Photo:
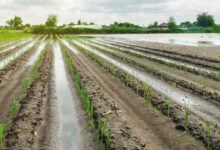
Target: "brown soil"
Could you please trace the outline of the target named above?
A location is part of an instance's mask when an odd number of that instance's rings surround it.
[[[40,147],[39,148],[41,128],[43,120],[45,120],[46,116],[45,117],[45,112],[47,109],[47,103],[49,96],[49,90],[50,70],[52,62],[52,52],[51,48],[48,48],[45,54],[42,62],[39,68],[39,73],[37,77],[33,83],[28,90],[25,96],[20,102],[20,107],[15,118],[14,118],[12,123],[8,129],[6,130],[5,141],[5,145],[6,149],[45,149]]]
[[[108,73],[101,69],[99,65],[94,63],[82,54],[75,55],[71,53],[73,59],[76,64],[75,65],[79,71],[81,77],[82,82],[85,82],[85,86],[90,94],[91,97],[94,103],[96,117],[99,114],[104,114],[107,112],[112,112],[108,114],[103,116],[107,121],[109,130],[110,128],[114,136],[110,139],[111,149],[123,149],[123,147],[129,149],[195,149],[205,149],[203,145],[198,141],[191,137],[187,135],[180,137],[177,136],[182,132],[175,129],[175,124],[171,122],[167,121],[167,117],[161,115],[156,111],[152,112],[147,106],[144,99],[140,97],[129,88],[125,86],[116,79],[114,78]],[[181,143],[180,141],[185,141],[186,139],[190,139],[190,143],[186,144]]]
[[[9,117],[9,112],[11,107],[13,103],[13,97],[14,95],[16,99],[20,99],[21,97],[21,92],[24,78],[28,75],[32,67],[33,66],[26,66],[24,65],[28,59],[29,57],[30,59],[31,55],[35,53],[37,49],[38,45],[38,44],[34,46],[30,50],[26,52],[16,60],[12,62],[9,66],[1,71],[0,76],[0,91],[1,95],[0,100],[1,105],[0,106],[0,118],[1,122],[0,123],[5,123],[8,121]]]

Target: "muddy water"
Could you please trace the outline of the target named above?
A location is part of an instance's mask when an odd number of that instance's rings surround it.
[[[79,121],[77,117],[74,101],[77,101],[76,96],[73,95],[71,91],[71,87],[68,80],[67,76],[67,72],[66,72],[64,63],[60,47],[57,42],[53,44],[54,46],[54,54],[55,56],[54,61],[55,73],[54,71],[55,77],[55,87],[58,104],[59,110],[60,125],[59,134],[60,149],[66,150],[70,150],[72,149],[76,150],[78,149],[82,149],[83,142],[82,138],[80,134],[80,128]]]
[[[113,59],[102,53],[101,53],[97,50],[91,48],[74,40],[73,41],[73,42],[82,47],[94,53],[123,70],[128,73],[134,76],[141,81],[147,83],[147,84],[153,86],[151,87],[166,96],[171,98],[171,100],[180,105],[184,107],[184,101],[188,104],[189,108],[189,110],[204,120],[206,120],[214,124],[220,125],[220,111],[219,107],[207,101],[200,97],[193,95],[175,87],[167,83],[166,82],[153,77],[150,75],[142,72],[124,63],[118,62],[117,60]]]
[[[209,73],[209,74],[212,73],[211,70],[201,67],[189,64],[190,63],[184,63],[180,61],[174,60],[167,58],[162,57],[150,54],[147,54],[147,51],[146,53],[137,51],[138,50],[133,50],[129,48],[123,48],[119,46],[114,45],[114,43],[115,42],[106,41],[102,41],[98,40],[100,41],[96,41],[94,42],[98,42],[100,43],[114,48],[118,48],[123,51],[129,51],[133,52],[137,54],[140,54],[144,56],[155,58],[159,60],[162,60],[166,62],[181,66],[186,66],[186,68],[193,69],[198,70],[196,71],[201,71]],[[213,71],[213,73],[217,75],[217,71]],[[122,44],[123,47],[127,45],[123,44]],[[143,50],[141,47],[140,50]],[[108,44],[105,43],[107,42]],[[111,45],[112,43],[113,45]]]
[[[4,68],[6,66],[11,62],[14,60],[26,51],[28,50],[36,44],[36,40],[33,41],[24,47],[14,53],[8,57],[4,59],[1,61],[0,62],[0,70]]]
[[[24,40],[20,42],[8,47],[8,48],[1,50],[0,53],[3,53],[11,50],[19,46],[32,40],[34,38],[31,38]]]
[[[9,42],[3,43],[1,44],[0,42],[0,48],[13,44],[18,42],[21,41],[25,40],[26,38],[25,39],[21,39],[15,40]]]

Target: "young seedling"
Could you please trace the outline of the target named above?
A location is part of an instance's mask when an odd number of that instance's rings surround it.
[[[146,84],[144,82],[143,86],[144,96],[146,99],[147,89]]]
[[[212,79],[214,79],[214,68],[212,66],[211,71]]]
[[[220,82],[220,71],[218,71],[217,75],[218,73],[218,79]]]
[[[101,134],[101,143],[102,145],[104,135],[105,129],[107,125],[106,121],[105,121],[102,127]]]
[[[170,120],[170,109],[171,101],[169,97],[167,100],[167,112],[168,120]]]
[[[14,117],[16,113],[17,109],[19,105],[19,104],[18,100],[17,102],[14,95],[14,99],[13,97],[14,101],[14,103],[12,107],[11,106],[10,115],[10,119],[11,121],[12,117]]]
[[[135,83],[136,88],[136,92],[138,95],[139,87],[139,82],[136,78]]]
[[[187,72],[186,62],[185,64],[184,62],[184,71]]]
[[[184,101],[185,115],[185,122],[184,129],[185,127],[185,132],[188,132],[188,120],[189,110],[188,105],[186,101]]]
[[[98,128],[97,133],[98,131],[97,137],[97,141],[99,141],[99,137],[101,137],[99,135],[101,131],[101,118],[99,114],[98,121]]]
[[[213,98],[216,99],[216,92],[215,94],[216,89],[216,85],[214,83],[213,88]]]
[[[205,97],[205,94],[206,82],[207,81],[203,80],[203,93]]]
[[[126,85],[128,86],[130,79],[128,73],[126,76]]]
[[[206,135],[207,145],[207,149],[210,150],[210,134],[211,132],[209,124],[205,121],[205,127]]]
[[[109,130],[107,134],[106,145],[106,150],[109,150],[110,146],[109,142],[110,140],[111,135],[111,131]]]
[[[1,148],[3,141],[4,132],[5,128],[4,124],[0,124],[0,148]]]

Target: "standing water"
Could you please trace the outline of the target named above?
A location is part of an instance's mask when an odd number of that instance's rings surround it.
[[[81,149],[82,143],[82,139],[80,135],[80,127],[79,122],[77,118],[76,110],[74,102],[76,100],[77,96],[72,94],[71,90],[71,86],[68,80],[68,78],[67,73],[65,69],[65,65],[62,56],[61,49],[58,43],[57,42],[53,44],[54,46],[54,52],[55,56],[54,61],[55,73],[54,71],[55,77],[55,87],[57,99],[59,110],[59,119],[60,117],[59,123],[60,127],[58,135],[59,135],[60,148],[64,150],[79,149]]]

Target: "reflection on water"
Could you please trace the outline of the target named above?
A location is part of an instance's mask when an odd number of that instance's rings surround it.
[[[173,44],[187,45],[196,46],[218,46],[216,45],[220,46],[220,34],[211,33],[207,34],[206,33],[202,34],[115,34],[97,35],[88,35],[91,36],[106,38],[110,38],[116,40],[123,40],[128,41],[126,40],[139,41],[144,41],[155,42]]]

